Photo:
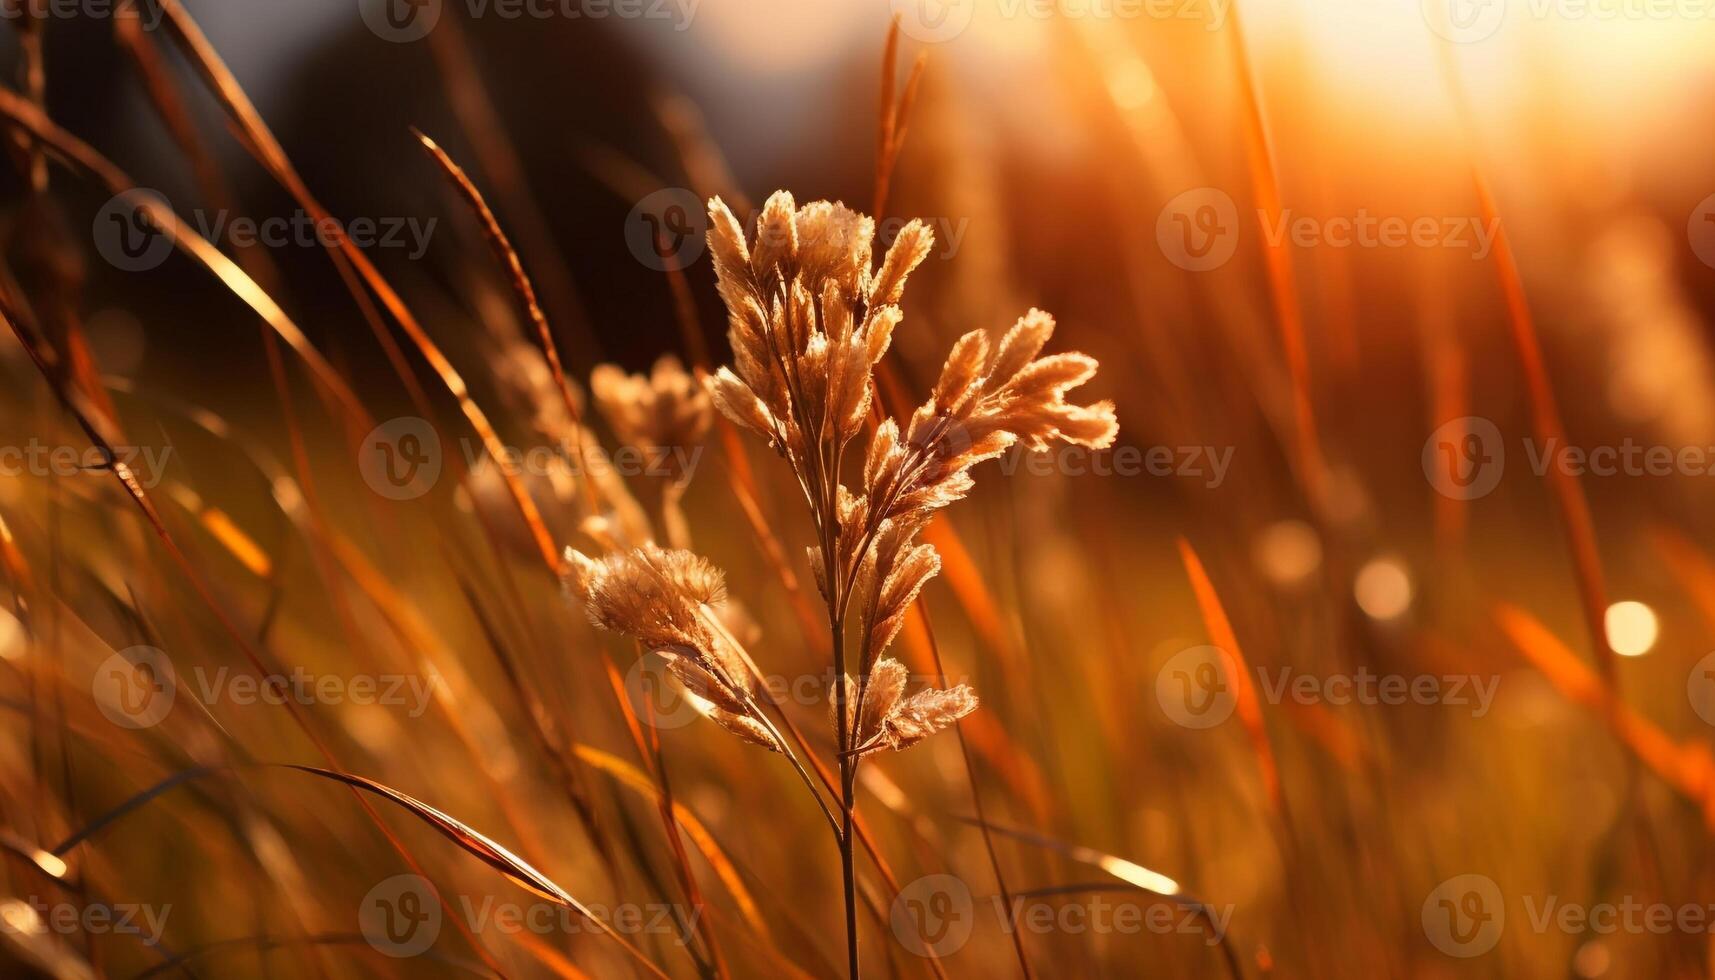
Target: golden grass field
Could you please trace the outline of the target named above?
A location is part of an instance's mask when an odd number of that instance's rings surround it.
[[[1711,9],[1695,1],[787,0],[221,0],[5,0],[5,200],[0,236],[0,969],[6,976],[103,977],[1703,977],[1715,975],[1715,518],[1715,191]]]

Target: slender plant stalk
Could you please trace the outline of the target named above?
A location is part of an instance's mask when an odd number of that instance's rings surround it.
[[[859,977],[859,949],[857,927],[856,884],[853,839],[853,822],[855,806],[855,776],[857,759],[852,753],[854,738],[848,724],[845,652],[845,608],[837,594],[829,599],[830,628],[836,687],[835,723],[840,777],[841,828],[838,838],[841,862],[842,888],[849,977]],[[834,567],[832,536],[824,531],[824,567]],[[838,471],[837,462],[834,477],[837,487]]]
[[[842,836],[840,826],[800,760],[792,750],[785,737],[756,702],[753,694],[748,696],[752,717],[765,727],[778,744],[780,750],[787,758],[810,794],[815,799],[836,836]],[[753,667],[748,654],[707,605],[702,605],[699,611],[706,623],[737,651],[749,666]],[[735,678],[727,678],[736,687],[742,687]]]

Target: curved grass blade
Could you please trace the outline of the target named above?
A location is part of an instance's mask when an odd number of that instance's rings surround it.
[[[105,828],[179,785],[212,774],[228,770],[233,767],[221,765],[196,767],[177,772],[129,798],[87,823],[53,848],[50,852],[57,857],[68,853],[79,844],[91,838]]]
[[[247,766],[203,766],[177,772],[132,796],[94,819],[58,845],[47,855],[31,857],[47,871],[42,859],[54,860],[109,826],[175,788],[204,776],[246,768],[278,768],[304,771],[380,795],[419,815],[443,834],[531,891],[572,908],[589,918],[588,913],[549,879],[484,836],[451,817],[391,788],[362,777],[348,776],[317,768],[288,764],[261,763]],[[157,972],[175,966],[179,962],[232,943],[282,943],[299,941],[274,940],[264,936],[218,942],[183,954],[156,968]],[[510,869],[507,859],[535,878],[536,885],[519,879]],[[531,951],[554,967],[556,960],[550,951],[533,947]],[[578,975],[574,966],[569,974],[566,969],[556,968],[562,975]],[[607,928],[600,921],[592,919],[600,930]],[[493,976],[500,975],[490,970],[477,973]],[[629,950],[629,944],[615,936]],[[7,842],[0,836],[0,847]]]
[[[141,195],[134,203],[146,212],[151,223],[169,237],[175,246],[206,268],[273,328],[305,362],[313,376],[364,429],[371,424],[356,395],[286,313],[259,284],[230,259],[155,200]],[[0,87],[0,116],[39,140],[70,166],[94,178],[115,196],[137,189],[137,185],[122,171],[87,144],[55,124],[36,107]]]
[[[1211,907],[1189,896],[1175,895],[1163,895],[1164,900],[1189,910],[1202,919],[1209,934],[1220,951],[1229,976],[1234,980],[1242,980],[1243,974],[1238,958],[1229,941],[1225,928],[1215,918]],[[1122,883],[1093,882],[1089,883],[1077,883],[1024,890],[1014,893],[1021,898],[1063,897],[1089,893],[1141,891],[1150,894],[1159,894],[1151,890]]]
[[[646,741],[615,664],[604,650],[603,665],[616,699],[641,758],[649,762],[655,785],[659,787],[655,802],[673,858],[675,874],[686,899],[697,912],[696,929],[708,952],[708,961],[698,957],[699,971],[706,973],[712,972],[725,980],[726,969],[702,914],[706,907],[687,857],[676,819],[676,807],[666,775],[657,732],[651,727],[651,738]]]
[[[1328,514],[1328,471],[1316,424],[1302,306],[1297,289],[1290,243],[1265,234],[1265,265],[1291,384],[1295,433],[1293,461],[1297,476],[1318,516]],[[1266,228],[1282,221],[1283,207],[1280,184],[1256,78],[1252,70],[1237,10],[1232,10],[1230,38],[1244,115],[1247,156],[1259,213]]]
[[[582,475],[587,473],[581,414],[571,387],[566,377],[552,331],[538,299],[530,277],[526,272],[519,256],[484,198],[466,174],[434,140],[414,128],[413,133],[479,220],[493,251],[506,270],[514,292],[535,329],[572,428],[577,470],[592,514],[601,512],[598,492],[593,481]]]
[[[964,733],[964,723],[958,722],[953,725],[961,751],[961,755],[974,806],[979,817],[986,819],[982,795],[977,779],[972,755]],[[940,686],[945,689],[949,684],[926,604],[920,596],[912,603],[925,632]],[[994,843],[985,823],[980,828],[988,858],[1001,896],[1007,907],[1011,906],[1012,900]],[[1034,974],[1019,931],[1010,930],[1013,947],[1021,971],[1026,980],[1032,980]]]
[[[898,46],[900,27],[899,15],[895,14],[891,21],[884,46],[878,121],[877,154],[871,214],[878,216],[884,213],[891,180],[904,140],[906,126],[927,61],[927,52],[920,52],[907,79],[903,94],[895,101]]]
[[[258,647],[217,599],[212,588],[163,523],[156,508],[136,476],[114,450],[113,443],[91,417],[80,394],[55,381],[55,374],[44,356],[41,341],[15,315],[9,298],[0,292],[0,323],[12,332],[64,411],[71,416],[90,442],[113,461],[109,469],[142,514],[175,565],[184,576],[202,603],[212,612],[224,632],[235,642],[258,677],[270,674]],[[411,851],[394,835],[362,794],[354,794],[362,810],[411,869],[421,874],[421,868]],[[282,704],[290,718],[329,765],[338,765],[331,749],[313,729],[301,709],[288,699]],[[461,920],[454,923],[484,962],[492,962],[487,953]]]
[[[1621,701],[1603,677],[1593,672],[1572,650],[1533,615],[1511,604],[1496,604],[1495,619],[1516,648],[1564,697],[1594,712],[1630,754],[1698,808],[1706,827],[1715,830],[1715,758],[1705,746],[1697,742],[1678,743],[1658,726]]]
[[[548,224],[547,211],[540,206],[532,188],[516,144],[510,136],[477,63],[478,53],[472,47],[465,26],[457,16],[441,20],[426,40],[436,64],[447,106],[464,132],[481,172],[485,175],[524,253],[537,259],[536,281],[545,307],[555,322],[574,331],[576,340],[593,358],[602,359],[601,339],[591,323],[565,257]]]
[[[1083,845],[1073,844],[1031,831],[995,824],[978,818],[958,816],[954,819],[1039,847],[1055,851],[1079,862],[1098,868],[1122,882],[1119,886],[1101,884],[1064,886],[1020,891],[1015,895],[1034,897],[1056,894],[1070,894],[1078,891],[1107,890],[1117,887],[1160,895],[1186,907],[1198,910],[1221,947],[1230,975],[1235,978],[1243,976],[1235,952],[1231,949],[1225,929],[1216,923],[1210,911],[1210,904],[1184,891],[1176,881],[1124,858]]]
[[[1277,815],[1283,816],[1285,806],[1278,769],[1251,674],[1223,605],[1199,557],[1189,541],[1182,537],[1177,541],[1180,554],[1212,643],[1220,651],[1223,670],[1234,690],[1236,712],[1251,742],[1266,794]]]
[[[503,482],[550,575],[559,573],[559,553],[535,503],[511,468],[506,465],[506,448],[485,411],[475,402],[462,375],[427,333],[395,289],[361,250],[339,229],[343,227],[313,195],[235,78],[178,0],[157,0],[172,38],[226,112],[248,150],[317,222],[334,229],[327,249],[354,296],[369,314],[369,298],[348,273],[361,278],[427,361],[457,403],[488,454],[498,466]],[[375,331],[384,346],[392,343],[385,330]],[[414,382],[407,371],[401,376],[414,387]]]
[[[286,765],[282,766],[315,775],[369,792],[396,804],[430,825],[448,839],[520,886],[540,897],[575,911],[628,952],[636,961],[654,975],[665,979],[666,975],[634,946],[613,930],[584,905],[551,879],[489,838],[455,818],[404,793],[365,777],[304,765]]]
[[[1179,883],[1173,879],[1128,860],[1087,846],[1069,843],[1035,832],[988,822],[979,817],[955,816],[957,820],[974,826],[985,827],[993,832],[1058,852],[1072,859],[1098,868],[1117,878],[1141,889],[1169,896],[1186,895]]]
[[[700,853],[709,863],[731,896],[748,925],[765,939],[771,938],[770,931],[761,916],[756,902],[737,869],[708,829],[694,813],[681,802],[673,801],[674,817]],[[653,803],[658,801],[661,793],[646,774],[617,756],[592,747],[579,744],[572,750],[582,760]]]

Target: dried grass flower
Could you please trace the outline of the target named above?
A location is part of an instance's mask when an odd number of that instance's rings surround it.
[[[670,674],[678,681],[691,704],[706,717],[749,742],[780,752],[778,737],[759,720],[751,672],[722,617],[727,601],[723,574],[706,560],[683,550],[665,550],[649,545],[595,559],[567,547],[564,576],[567,587],[582,599],[591,622],[597,627],[633,637],[650,653],[662,657]]]
[[[667,354],[657,360],[649,374],[628,374],[613,364],[598,365],[590,374],[591,392],[596,405],[621,443],[649,452],[669,449],[668,460],[676,469],[684,467],[683,454],[702,444],[712,421],[710,396],[674,355]]]
[[[590,379],[594,399],[620,439],[637,446],[681,445],[706,433],[711,405],[737,425],[759,435],[785,459],[803,494],[817,535],[808,557],[827,611],[833,663],[831,714],[840,773],[837,820],[810,776],[758,705],[751,682],[757,671],[717,612],[726,602],[720,571],[685,549],[663,550],[650,543],[597,560],[567,549],[567,579],[598,626],[629,635],[667,660],[668,669],[703,713],[740,737],[785,753],[829,820],[841,848],[850,966],[856,975],[854,835],[855,777],[861,758],[884,749],[902,749],[956,724],[978,707],[968,685],[907,691],[904,665],[885,654],[941,560],[933,547],[915,539],[936,511],[970,491],[970,468],[1018,443],[1036,450],[1061,441],[1099,449],[1111,445],[1118,430],[1112,403],[1077,404],[1067,396],[1095,374],[1096,361],[1077,352],[1040,356],[1055,329],[1052,316],[1032,308],[993,346],[982,330],[965,334],[954,345],[928,400],[903,420],[885,417],[870,431],[854,473],[845,464],[874,410],[875,371],[903,317],[899,304],[910,275],[931,251],[934,236],[920,220],[904,225],[878,264],[874,261],[874,220],[837,203],[817,201],[800,207],[786,191],[770,196],[750,237],[719,197],[709,201],[709,242],[734,360],[705,378],[700,392],[676,361],[664,358],[647,379],[604,365]]]
[[[861,707],[862,718],[857,718],[860,700],[855,681],[847,675],[844,682],[851,687],[847,697],[847,730],[854,733],[852,755],[864,755],[875,751],[903,749],[955,723],[975,710],[978,704],[976,696],[966,684],[946,689],[927,688],[905,698],[905,689],[909,678],[905,667],[896,660],[885,658],[876,663],[870,672]]]
[[[727,308],[734,363],[706,380],[714,403],[734,423],[762,435],[792,465],[810,506],[822,541],[809,554],[813,573],[840,629],[855,598],[860,617],[859,682],[897,634],[907,609],[940,566],[933,548],[914,539],[934,511],[964,496],[971,487],[970,468],[1018,443],[1035,450],[1062,441],[1099,449],[1112,445],[1118,428],[1111,402],[1082,405],[1068,401],[1068,393],[1094,376],[1096,361],[1078,352],[1040,356],[1056,326],[1050,314],[1032,308],[993,346],[982,331],[967,332],[954,346],[929,399],[904,422],[886,418],[870,436],[857,487],[846,486],[840,473],[848,445],[859,436],[871,407],[874,371],[903,316],[898,304],[909,276],[933,247],[933,233],[919,220],[904,225],[877,267],[872,264],[874,226],[871,219],[828,201],[796,206],[790,193],[770,196],[751,240],[718,197],[710,202],[710,242],[721,296]]]

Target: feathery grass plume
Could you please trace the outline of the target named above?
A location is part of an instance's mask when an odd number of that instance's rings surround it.
[[[649,375],[628,374],[613,364],[600,364],[591,372],[590,385],[595,404],[620,440],[627,445],[646,452],[670,451],[664,463],[672,469],[671,477],[679,479],[686,464],[683,454],[702,444],[712,420],[710,397],[672,354],[657,359]]]
[[[591,374],[591,389],[596,405],[622,443],[644,456],[646,476],[661,478],[651,481],[666,543],[675,548],[689,549],[692,543],[690,526],[679,503],[691,479],[713,416],[709,394],[672,354],[659,357],[649,375],[628,375],[612,364],[598,365]]]
[[[566,585],[583,599],[590,621],[599,628],[628,635],[664,658],[669,672],[681,685],[690,703],[704,716],[744,740],[781,752],[779,741],[755,716],[753,686],[740,654],[707,618],[727,605],[723,573],[705,560],[687,552],[648,545],[595,560],[572,548],[566,548]]]
[[[909,697],[904,696],[908,675],[905,667],[897,660],[886,658],[876,663],[870,672],[860,720],[856,716],[858,708],[855,696],[848,695],[846,726],[855,744],[852,754],[862,755],[887,749],[903,749],[951,725],[975,710],[979,701],[966,684],[947,689],[925,689]],[[856,683],[847,675],[845,683],[852,686]]]
[[[520,473],[520,479],[545,483],[552,496],[574,520],[565,530],[577,527],[608,547],[633,546],[654,540],[655,532],[646,510],[600,451],[598,436],[580,421],[585,411],[586,393],[570,379],[563,394],[547,359],[538,346],[525,342],[502,313],[482,319],[498,342],[488,360],[498,397],[512,417],[522,419],[543,443],[561,449],[543,472]],[[506,492],[503,466],[477,468],[470,479],[474,492],[485,501],[504,503]],[[592,495],[576,492],[580,480],[588,480],[598,492]],[[601,510],[594,514],[588,509],[593,498]],[[558,511],[550,509],[547,520],[553,521]],[[569,399],[578,418],[566,409]]]
[[[933,547],[912,542],[932,511],[964,496],[971,486],[969,468],[1020,441],[1036,450],[1057,439],[1099,449],[1111,444],[1118,430],[1111,402],[1082,406],[1066,402],[1066,393],[1093,377],[1097,363],[1082,353],[1037,357],[1055,328],[1052,316],[1034,308],[1017,322],[992,353],[985,333],[973,330],[955,344],[930,400],[912,414],[902,438],[898,421],[884,420],[870,440],[858,493],[838,481],[843,456],[869,408],[870,376],[901,317],[898,302],[907,278],[932,247],[932,233],[919,221],[904,226],[878,268],[870,270],[872,223],[864,216],[822,201],[796,209],[784,191],[768,199],[753,246],[748,245],[734,217],[718,198],[710,202],[711,242],[721,294],[728,307],[734,367],[723,367],[707,382],[715,405],[734,422],[767,438],[799,475],[822,532],[835,544],[810,555],[819,588],[842,620],[846,602],[861,594],[867,635],[863,663],[872,663],[898,631],[905,608],[940,565]],[[828,558],[837,559],[835,581],[828,578]]]
[[[964,496],[972,486],[969,468],[1017,443],[1039,450],[1058,440],[1101,449],[1111,444],[1118,430],[1111,402],[1081,405],[1066,401],[1067,392],[1092,378],[1097,363],[1081,353],[1038,356],[1051,336],[1055,321],[1041,310],[1028,311],[993,350],[985,333],[973,330],[955,344],[930,398],[905,421],[884,419],[870,438],[855,490],[844,482],[844,460],[871,409],[874,371],[903,315],[899,305],[908,276],[930,252],[934,236],[920,220],[903,226],[878,266],[873,265],[874,221],[837,203],[818,201],[799,207],[784,190],[767,199],[752,240],[718,196],[709,202],[709,241],[720,295],[727,309],[734,362],[706,379],[713,405],[737,425],[759,434],[788,462],[803,492],[819,537],[808,558],[827,609],[833,652],[832,722],[840,759],[844,829],[840,843],[845,881],[849,967],[854,977],[858,968],[851,830],[855,772],[860,755],[883,748],[904,748],[970,714],[977,702],[970,689],[926,690],[904,699],[904,668],[882,655],[901,629],[906,611],[941,565],[933,546],[914,540],[936,510]],[[856,681],[847,674],[847,632],[854,599],[857,612]]]

